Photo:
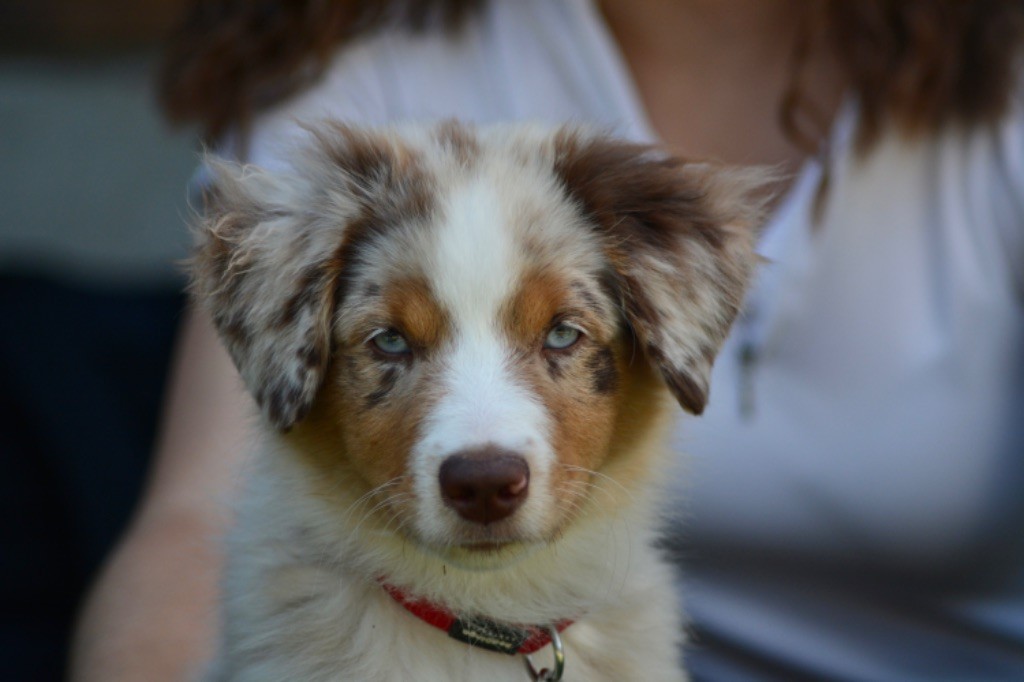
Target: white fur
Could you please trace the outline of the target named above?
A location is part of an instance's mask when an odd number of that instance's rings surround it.
[[[656,424],[592,480],[593,488],[568,526],[550,536],[550,521],[559,502],[549,483],[558,457],[551,439],[553,415],[512,370],[512,349],[504,335],[501,310],[530,266],[553,269],[594,286],[608,270],[602,244],[616,235],[599,235],[552,172],[556,151],[550,130],[495,129],[476,137],[479,155],[469,173],[424,130],[403,131],[405,143],[422,155],[439,201],[428,230],[401,227],[360,253],[362,271],[374,282],[405,271],[410,261],[427,276],[432,294],[451,319],[435,396],[419,428],[405,468],[413,480],[414,514],[412,519],[384,520],[373,514],[369,496],[325,480],[296,449],[298,441],[273,427],[291,425],[310,394],[305,383],[321,381],[326,365],[292,371],[299,379],[283,409],[271,410],[229,541],[224,594],[224,641],[209,681],[521,682],[527,678],[521,658],[469,647],[410,615],[379,586],[380,579],[456,612],[536,625],[576,619],[564,633],[567,682],[678,682],[686,678],[678,659],[683,630],[671,570],[655,548],[659,479],[669,460],[662,446],[669,409],[658,409]],[[286,214],[295,226],[315,197],[323,206],[305,248],[329,254],[356,205],[330,179],[337,170],[313,151],[298,189],[272,195],[271,210],[251,210],[259,187],[242,177],[226,180],[225,208],[232,222],[218,233],[214,216],[214,247],[239,239],[255,243],[253,259],[280,249],[283,268],[271,257],[224,275],[214,257],[202,261],[197,289],[214,313],[248,314],[250,336],[274,329],[272,305],[293,295],[289,285],[316,256],[288,250],[288,236],[269,221],[246,235],[237,226],[245,217]],[[529,497],[514,515],[501,523],[516,542],[483,557],[449,539],[471,537],[474,528],[443,503],[437,483],[440,462],[458,451],[492,445],[522,454],[530,466]],[[661,311],[676,310],[669,329],[646,329],[671,364],[692,364],[691,349],[709,347],[700,329],[728,324],[721,299],[703,280],[723,265],[683,245],[680,258],[663,261],[648,254],[616,266],[653,279],[649,295]],[[273,382],[274,339],[237,337],[233,353],[251,389]],[[289,359],[310,340],[326,344],[324,311],[313,298],[295,319],[305,336],[289,342]],[[669,263],[689,265],[695,284],[686,301],[673,287]],[[336,334],[348,334],[364,313],[357,301],[347,318],[334,321]],[[619,315],[618,302],[607,296],[597,304],[602,315]],[[550,666],[550,647],[534,654],[539,666]],[[219,288],[230,276],[238,293],[221,295]],[[742,255],[742,270],[754,257],[748,248]],[[528,259],[522,248],[527,240],[535,246]],[[264,271],[267,277],[249,282],[251,273]],[[336,189],[316,194],[317,183]],[[277,210],[291,200],[303,205]]]
[[[444,396],[426,418],[422,439],[414,450],[412,460],[421,512],[415,522],[422,538],[442,545],[456,528],[467,526],[441,499],[437,481],[439,467],[446,458],[462,450],[494,446],[523,455],[530,468],[531,492],[525,504],[516,514],[515,525],[520,535],[540,537],[552,504],[547,485],[554,454],[548,439],[548,416],[538,400],[515,381],[510,371],[511,352],[502,334],[500,314],[503,304],[514,292],[515,283],[521,274],[505,211],[493,184],[477,178],[449,195],[431,256],[438,267],[428,273],[435,295],[453,317],[452,327],[456,336],[445,363],[446,370],[442,378]]]

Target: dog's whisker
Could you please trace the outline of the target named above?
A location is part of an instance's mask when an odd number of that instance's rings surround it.
[[[579,497],[579,503],[581,507],[586,503],[587,498],[597,498],[599,493],[606,496],[608,501],[614,507],[617,500],[615,492],[598,482],[578,480],[569,480],[560,484],[560,490],[575,500]]]
[[[564,470],[574,472],[583,473],[605,482],[612,484],[618,490],[625,494],[630,501],[634,501],[635,497],[633,493],[618,481],[610,476],[601,472],[576,465],[562,464],[561,466]]]
[[[402,514],[402,510],[395,506],[389,505],[389,511],[382,532],[386,534],[399,534],[409,525],[406,519]],[[402,500],[413,498],[411,494],[405,493],[400,495]],[[397,502],[398,495],[389,498],[389,502],[393,501]],[[392,524],[396,524],[394,529],[392,529]]]
[[[616,568],[606,576],[607,584],[604,591],[609,595],[618,594],[624,589],[632,559],[633,544],[631,526],[628,520],[617,514],[609,518],[606,530],[609,546],[626,546],[626,553],[621,556],[617,554],[614,559],[617,565],[621,559],[622,568]],[[558,509],[568,516],[581,513],[587,503],[587,499],[574,495],[581,491],[600,491],[606,494],[614,494],[604,486],[594,482],[581,480],[568,480],[560,483],[557,489],[569,495],[559,498]],[[552,544],[561,539],[561,533],[556,533],[551,540]],[[625,533],[625,542],[619,542],[619,533]]]
[[[372,507],[363,510],[359,515],[351,531],[354,536],[362,532],[365,525],[381,510],[387,508],[393,508],[396,502],[404,499],[411,498],[413,494],[403,491],[399,491],[380,499],[377,499]],[[404,475],[393,478],[372,490],[360,498],[360,506],[364,506],[373,500],[374,496],[378,496],[389,489],[398,485],[405,481],[408,477]],[[354,505],[349,507],[354,511],[358,507]],[[388,522],[385,518],[385,529]]]
[[[390,522],[389,519],[399,514],[401,510],[397,508],[397,504],[414,496],[410,493],[400,491],[380,500],[370,509],[364,513],[360,521],[360,526],[357,526],[357,531],[363,522],[382,510],[389,510],[385,520],[385,530]]]
[[[346,521],[351,518],[351,514],[360,506],[369,502],[371,499],[387,489],[401,484],[407,478],[406,474],[395,477],[376,487],[368,491],[355,500],[342,514]],[[341,482],[337,481],[335,485],[340,487]]]

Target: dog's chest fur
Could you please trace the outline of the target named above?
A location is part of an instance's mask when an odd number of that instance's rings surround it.
[[[523,660],[461,643],[409,614],[381,586],[382,580],[459,615],[540,626],[573,619],[563,634],[567,681],[680,680],[679,649],[683,631],[670,570],[655,549],[658,484],[670,465],[663,443],[673,395],[683,408],[698,414],[706,403],[711,361],[739,307],[752,266],[757,179],[678,162],[654,150],[570,129],[502,128],[480,131],[453,124],[399,131],[359,131],[331,123],[312,130],[310,145],[292,159],[294,172],[275,174],[221,163],[200,232],[194,285],[263,414],[261,442],[251,461],[228,548],[224,604],[224,644],[211,678],[237,680],[527,680]],[[549,665],[550,652],[540,650],[537,665]]]
[[[314,505],[291,505],[279,482],[281,476],[303,477],[303,472],[273,465],[252,478],[231,542],[226,581],[226,653],[212,679],[251,680],[325,680],[526,681],[523,659],[468,646],[411,616],[368,576],[409,551],[396,543],[384,542],[368,555],[365,543],[327,540],[326,515]],[[564,556],[531,555],[500,579],[450,568],[439,570],[456,603],[460,597],[485,602],[492,591],[520,603],[524,613],[541,614],[536,622],[586,606],[590,610],[562,634],[567,657],[566,680],[683,680],[677,661],[682,628],[671,572],[649,548],[653,533],[636,519],[608,519],[571,532]],[[538,666],[551,666],[551,652],[545,648],[532,656]],[[429,571],[427,560],[409,572]],[[551,583],[536,586],[538,577]]]

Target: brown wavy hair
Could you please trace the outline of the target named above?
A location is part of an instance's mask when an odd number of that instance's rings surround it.
[[[931,132],[949,124],[979,125],[993,122],[1007,110],[1016,79],[1024,28],[1024,0],[807,0],[800,37],[794,48],[790,83],[779,105],[780,125],[794,143],[814,152],[828,125],[801,88],[805,59],[815,46],[828,45],[838,60],[849,87],[859,97],[861,147],[867,147],[890,125],[909,135]],[[415,31],[432,30],[456,31],[485,3],[481,0],[198,0],[168,45],[160,76],[160,99],[166,113],[173,122],[199,121],[206,139],[216,139],[232,125],[244,125],[255,112],[298,91],[320,76],[337,47],[368,32],[401,26]]]
[[[429,30],[457,31],[483,4],[482,0],[194,0],[190,11],[168,41],[158,79],[158,98],[167,117],[174,123],[198,122],[207,141],[218,138],[232,125],[244,125],[255,112],[284,99],[317,80],[336,48],[362,35],[388,28],[404,28],[418,32]]]

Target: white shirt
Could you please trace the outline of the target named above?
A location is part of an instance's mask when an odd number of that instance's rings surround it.
[[[1024,676],[1024,109],[1018,107],[996,132],[948,133],[913,144],[891,135],[861,160],[850,149],[857,108],[851,101],[835,126],[828,206],[821,224],[813,228],[809,209],[822,169],[809,161],[766,228],[760,251],[770,259],[750,297],[750,307],[717,359],[709,407],[701,419],[681,419],[675,444],[687,461],[671,495],[682,519],[673,530],[686,558],[686,603],[698,631],[689,661],[698,675],[722,679],[795,679],[798,673],[857,680],[1011,679]],[[334,117],[367,124],[454,118],[482,123],[512,120],[595,122],[634,140],[656,140],[617,47],[589,0],[497,0],[456,40],[394,32],[365,38],[338,54],[323,82],[257,120],[251,141],[251,160],[273,167],[297,130],[294,121]],[[740,358],[746,348],[757,358],[745,370]]]

